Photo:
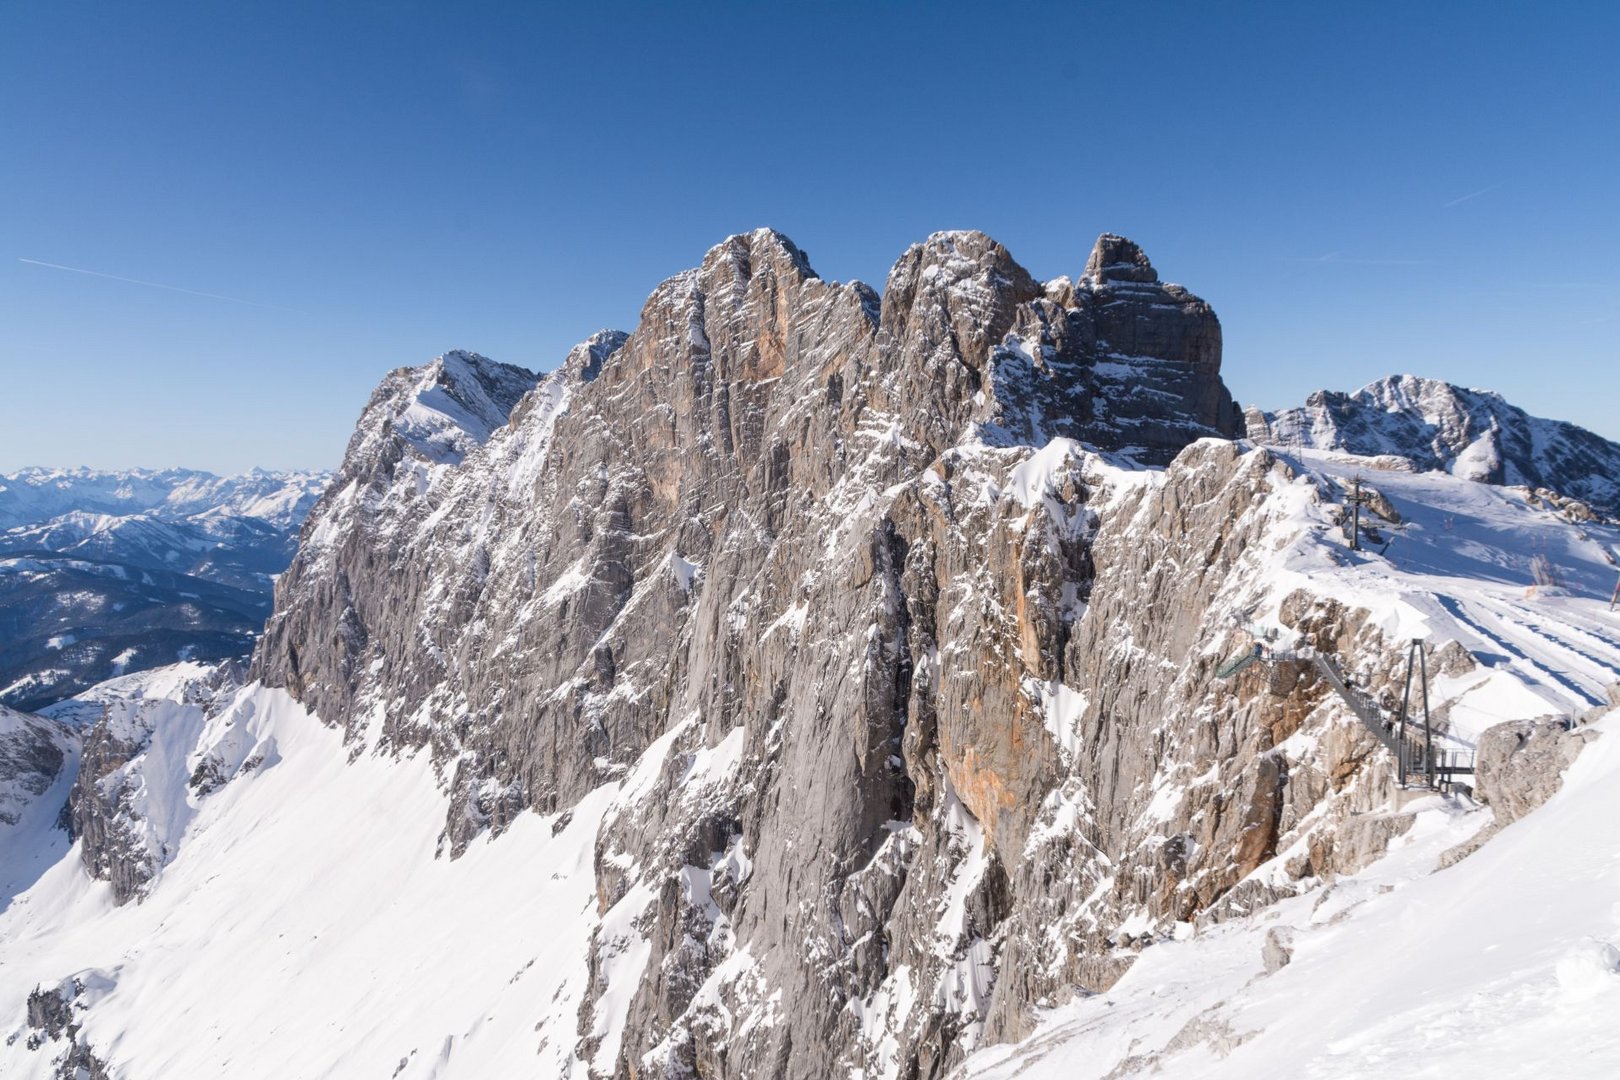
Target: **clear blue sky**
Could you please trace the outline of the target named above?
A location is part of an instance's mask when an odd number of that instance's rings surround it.
[[[983,228],[1039,277],[1076,274],[1099,231],[1136,238],[1164,275],[1213,302],[1226,329],[1225,377],[1240,400],[1272,408],[1298,402],[1314,387],[1352,389],[1386,373],[1412,372],[1500,390],[1521,406],[1620,438],[1620,3],[1223,5],[1087,3],[776,5],[133,3],[7,0],[0,14],[0,466],[332,467],[371,388],[385,371],[459,346],[540,370],[555,366],[571,344],[602,325],[631,329],[646,293],[729,233],[769,224],[795,238],[824,277],[878,284],[906,245],[942,228]],[[172,287],[167,289],[41,266],[26,259]]]

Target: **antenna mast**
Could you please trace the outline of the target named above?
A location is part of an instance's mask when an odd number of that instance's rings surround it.
[[[1360,538],[1360,527],[1361,507],[1366,498],[1361,491],[1362,477],[1358,474],[1351,481],[1351,493],[1347,500],[1351,504],[1352,518],[1349,540],[1349,548],[1353,551],[1361,551]]]

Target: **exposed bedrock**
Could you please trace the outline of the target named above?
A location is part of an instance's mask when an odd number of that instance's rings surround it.
[[[599,914],[578,1051],[604,1076],[818,1077],[850,1070],[940,1077],[976,1042],[1027,1032],[1033,1007],[1105,985],[1179,921],[1225,917],[1341,869],[1382,844],[1344,824],[1376,797],[1375,741],[1339,719],[1305,669],[1218,682],[1213,674],[1256,587],[1242,572],[1284,518],[1269,494],[1299,479],[1271,453],[1229,443],[1241,420],[1220,378],[1220,326],[1208,304],[1159,278],[1136,244],[1104,235],[1078,278],[1039,283],[982,233],[938,233],[901,256],[883,289],[823,282],[786,237],[763,230],[730,238],[654,291],[633,334],[599,333],[543,379],[464,353],[390,375],[368,405],[339,476],[309,520],[253,668],[343,729],[355,753],[428,746],[451,798],[443,845],[450,856],[526,811],[562,812],[603,783],[624,782],[596,845]],[[1356,634],[1355,614],[1299,604],[1289,617],[1329,637]],[[1253,873],[1282,855],[1274,881]]]

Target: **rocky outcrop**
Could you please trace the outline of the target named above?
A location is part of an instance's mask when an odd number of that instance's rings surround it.
[[[1411,824],[1411,816],[1384,812],[1392,764],[1368,731],[1352,721],[1310,663],[1295,658],[1254,665],[1230,681],[1216,676],[1222,660],[1253,645],[1238,621],[1266,611],[1299,646],[1330,653],[1376,695],[1398,691],[1400,648],[1360,611],[1307,592],[1271,593],[1262,567],[1291,532],[1288,493],[1306,491],[1324,512],[1332,495],[1267,451],[1206,439],[1185,449],[1157,484],[1139,484],[1102,513],[1089,556],[1095,575],[1086,612],[1064,645],[1061,692],[1073,701],[1071,728],[1058,731],[1059,761],[1034,787],[1039,809],[1017,845],[1005,852],[1014,902],[1000,932],[999,975],[986,1020],[987,1038],[1016,1039],[1030,1032],[1030,1005],[1064,1001],[1077,988],[1101,992],[1146,948],[1184,922],[1202,925],[1251,913],[1259,907],[1365,866]]]
[[[17,826],[29,805],[48,791],[71,761],[78,740],[69,726],[41,716],[19,712],[0,706],[0,826]]]
[[[162,866],[172,859],[193,807],[172,794],[186,791],[188,773],[193,780],[212,775],[208,758],[188,766],[187,759],[210,712],[225,702],[239,685],[246,665],[226,663],[212,666],[185,665],[111,681],[53,708],[82,726],[83,749],[65,813],[72,837],[79,841],[80,859],[92,878],[109,882],[115,905],[141,898]],[[203,795],[219,785],[192,784],[194,793]]]
[[[29,1050],[39,1052],[59,1049],[49,1066],[57,1080],[112,1080],[113,1075],[107,1063],[82,1036],[82,1014],[89,1006],[92,999],[105,993],[113,981],[100,972],[86,972],[51,988],[38,987],[29,995],[26,1005],[26,1027],[30,1031],[27,1043]]]
[[[123,769],[144,751],[150,738],[151,730],[115,730],[108,724],[99,724],[87,735],[80,777],[70,795],[69,819],[73,836],[81,842],[81,860],[91,877],[110,882],[115,903],[121,904],[138,896],[154,875],[162,856],[149,850],[138,816],[131,813],[128,804],[131,788],[124,783]]]
[[[1303,407],[1267,413],[1251,408],[1245,414],[1246,437],[1270,445],[1339,450],[1363,456],[1395,455],[1412,461],[1419,469],[1437,469],[1486,483],[1525,486],[1586,503],[1611,518],[1620,514],[1620,446],[1573,424],[1532,417],[1495,393],[1413,376],[1390,376],[1350,394],[1323,390],[1311,395]]]
[[[1399,824],[1359,842],[1346,822],[1382,797],[1372,736],[1345,725],[1303,665],[1218,684],[1214,669],[1238,639],[1231,617],[1267,599],[1253,571],[1291,523],[1279,490],[1314,489],[1275,456],[1231,444],[1240,418],[1219,378],[1220,328],[1207,304],[1159,277],[1135,244],[1105,235],[1077,281],[1038,282],[982,233],[939,233],[902,255],[883,290],[821,281],[791,241],[765,230],[729,239],[652,293],[634,334],[601,333],[520,398],[494,393],[477,423],[423,400],[445,378],[514,386],[476,357],[393,374],[369,404],[339,477],[312,516],[254,663],[254,676],[291,692],[345,734],[355,754],[427,747],[451,796],[442,842],[449,856],[529,810],[565,813],[586,791],[616,783],[620,792],[597,837],[598,915],[577,1052],[599,1076],[942,1076],[975,1042],[1026,1032],[1035,1006],[1105,985],[1177,922],[1239,913],[1363,858]],[[1357,636],[1355,614],[1299,604],[1284,619],[1328,648]],[[424,442],[404,420],[432,407],[435,437]]]
[[[1291,930],[1281,927],[1275,927],[1267,932],[1262,945],[1262,963],[1267,974],[1274,974],[1292,961],[1293,943]]]
[[[1545,803],[1561,786],[1564,772],[1588,742],[1599,734],[1593,730],[1571,729],[1561,718],[1541,721],[1516,721],[1492,726],[1480,736],[1476,759],[1476,795],[1494,810],[1495,825],[1504,827]]]
[[[1449,868],[1474,854],[1504,828],[1546,803],[1562,786],[1564,773],[1589,742],[1600,736],[1598,731],[1570,726],[1564,718],[1546,717],[1540,719],[1512,721],[1496,725],[1481,734],[1476,752],[1473,794],[1492,809],[1492,821],[1469,839],[1441,854],[1439,869]],[[1608,704],[1613,707],[1619,694],[1611,687]]]
[[[938,234],[901,257],[882,299],[865,286],[824,284],[789,240],[764,230],[716,246],[699,269],[671,278],[650,297],[635,335],[598,335],[582,356],[536,386],[492,438],[490,413],[455,438],[476,460],[457,470],[418,438],[393,435],[427,408],[421,387],[441,384],[445,362],[391,375],[369,404],[338,478],[311,519],[300,556],[284,578],[254,674],[294,690],[324,718],[358,732],[364,708],[379,712],[382,737],[395,746],[435,742],[462,798],[446,832],[453,847],[528,806],[563,807],[628,764],[703,692],[652,672],[705,669],[729,641],[727,608],[736,600],[792,607],[793,579],[818,558],[819,532],[897,481],[918,476],[964,436],[1010,446],[1074,432],[1095,446],[1164,461],[1192,436],[1230,432],[1237,420],[1218,378],[1219,328],[1207,306],[1176,287],[1107,278],[1043,291],[1001,246],[977,233]],[[1157,403],[1166,434],[1143,435],[1150,410],[1112,400],[1099,387],[1134,370]],[[1109,334],[1133,350],[1160,343],[1166,355],[1124,359]],[[1178,328],[1155,336],[1140,330],[1158,310]],[[458,368],[487,383],[487,360],[463,357]],[[676,644],[691,634],[699,654],[687,659]]]

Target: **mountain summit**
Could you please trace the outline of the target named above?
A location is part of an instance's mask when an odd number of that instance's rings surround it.
[[[902,253],[882,290],[821,280],[793,241],[771,230],[732,236],[652,291],[633,334],[602,333],[510,407],[510,422],[489,432],[440,408],[468,438],[457,460],[426,451],[401,417],[415,415],[435,368],[397,372],[379,389],[278,593],[253,676],[289,692],[361,748],[426,749],[448,782],[444,850],[458,856],[484,831],[505,832],[526,811],[559,812],[643,767],[662,791],[679,777],[643,760],[656,744],[679,757],[723,753],[732,764],[703,799],[629,805],[602,826],[603,904],[634,904],[620,919],[692,919],[749,947],[767,984],[801,988],[802,1018],[733,1048],[737,1068],[774,1060],[791,1041],[848,1040],[849,1016],[809,987],[818,977],[802,957],[898,918],[899,893],[851,874],[861,865],[915,860],[922,878],[960,873],[965,891],[1001,889],[1061,768],[1046,702],[1070,669],[1076,624],[1092,586],[1093,510],[1112,468],[1165,464],[1198,438],[1234,435],[1241,418],[1220,378],[1220,326],[1210,306],[1180,286],[1162,284],[1133,244],[1104,236],[1080,281],[1039,282],[982,232],[937,233]],[[900,963],[949,1001],[950,1026],[925,1037],[938,1055],[984,1023],[988,1000],[947,988],[977,964],[975,919],[1004,916],[992,891],[971,903],[993,907],[950,931],[948,950],[848,969],[849,993],[868,994]],[[662,977],[638,990],[623,1037],[593,1036],[585,1055],[604,1069],[657,1043],[654,1018],[695,1004]],[[657,872],[695,859],[718,909],[648,906]],[[719,971],[726,949],[685,959],[661,949],[648,965],[689,987]],[[868,914],[835,925],[810,912],[829,888],[854,897],[876,887]],[[606,967],[618,946],[604,930],[592,963]],[[955,871],[977,830],[992,845]],[[610,1004],[592,999],[582,1007],[600,1028]],[[671,1060],[704,1051],[696,1029]],[[1011,1024],[1024,1006],[1011,996],[997,1025]]]
[[[1610,517],[1620,515],[1620,446],[1573,424],[1534,417],[1490,391],[1464,388],[1442,381],[1411,376],[1389,376],[1350,394],[1323,390],[1309,396],[1304,406],[1266,413],[1251,408],[1245,415],[1247,436],[1255,441],[1279,446],[1339,450],[1363,456],[1389,455],[1406,458],[1420,469],[1436,469],[1481,482],[1544,489],[1582,501]]]

